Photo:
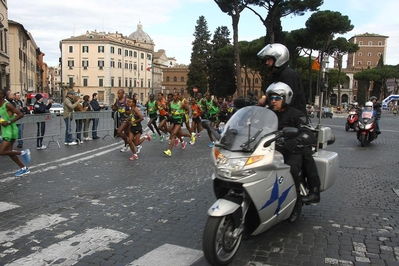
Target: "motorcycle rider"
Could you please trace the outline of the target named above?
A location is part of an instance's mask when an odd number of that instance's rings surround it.
[[[285,140],[283,144],[277,144],[275,149],[283,154],[285,163],[291,166],[290,171],[295,183],[295,185],[297,192],[297,200],[293,211],[289,219],[290,222],[295,222],[301,213],[302,205],[302,201],[300,195],[300,182],[303,159],[303,149],[306,147],[298,147],[298,145],[311,145],[315,143],[315,138],[312,131],[308,128],[305,114],[299,110],[293,107],[290,107],[293,97],[293,92],[289,86],[282,82],[277,82],[272,84],[267,88],[266,93],[268,101],[268,108],[275,112],[278,118],[278,129],[280,130],[286,127],[296,127],[301,131],[300,135],[294,138]]]
[[[291,88],[293,95],[289,105],[299,110],[307,116],[306,102],[303,85],[299,74],[294,70],[288,67],[289,56],[289,52],[285,45],[277,43],[266,45],[257,55],[261,58],[266,60],[266,64],[271,68],[271,82],[282,82],[286,84]],[[307,177],[309,188],[309,194],[301,199],[305,203],[318,203],[320,200],[320,179],[318,175],[317,168],[312,155],[313,152],[311,147],[305,147],[303,150],[303,168]],[[308,118],[305,120],[309,122]]]
[[[379,126],[379,121],[381,117],[381,103],[379,102],[377,102],[377,98],[376,96],[372,96],[371,95],[370,100],[373,104],[374,113],[376,124],[376,134],[381,134],[381,132]]]

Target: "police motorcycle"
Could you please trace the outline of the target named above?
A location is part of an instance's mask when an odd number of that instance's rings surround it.
[[[228,121],[221,135],[210,127],[210,121],[203,121],[204,128],[209,129],[217,140],[212,150],[212,155],[214,170],[212,176],[214,192],[217,200],[208,210],[208,219],[203,234],[203,250],[206,260],[212,265],[227,265],[232,261],[244,237],[260,234],[280,222],[289,218],[294,208],[297,198],[294,181],[290,173],[290,166],[284,163],[283,155],[275,149],[276,143],[285,138],[293,138],[299,135],[299,130],[295,128],[286,128],[278,131],[278,120],[274,112],[266,108],[257,106],[248,106],[240,109]],[[318,130],[318,150],[313,154],[321,181],[320,191],[326,191],[335,181],[338,170],[338,153],[323,150],[333,138],[330,128],[322,127]],[[301,184],[301,195],[306,197],[307,191],[305,184]]]
[[[372,102],[366,102],[365,106],[360,113],[358,121],[357,138],[360,142],[362,147],[364,147],[375,139],[376,139],[378,135],[376,133],[376,122],[374,113],[373,104]]]

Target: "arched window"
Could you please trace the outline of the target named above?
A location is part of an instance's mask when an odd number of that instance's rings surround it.
[[[373,55],[372,54],[370,51],[368,54],[369,57]]]
[[[177,78],[178,77],[174,76],[173,81],[176,82],[177,82]]]
[[[257,78],[255,78],[254,83],[257,84],[259,83],[259,79]]]
[[[183,77],[181,77],[181,82],[184,82],[185,78]]]
[[[170,82],[170,77],[168,75],[166,78],[167,83],[168,82]]]
[[[358,56],[362,56],[362,52],[360,52],[359,51]]]
[[[367,65],[370,66],[371,66],[371,61],[367,61]]]

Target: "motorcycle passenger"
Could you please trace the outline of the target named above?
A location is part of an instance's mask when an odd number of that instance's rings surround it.
[[[275,112],[278,118],[278,129],[280,130],[286,127],[297,127],[301,132],[299,136],[291,139],[287,139],[281,144],[276,144],[276,149],[283,154],[285,163],[291,166],[290,171],[295,183],[295,185],[297,192],[297,200],[292,214],[289,219],[290,222],[295,222],[301,213],[302,205],[302,201],[300,195],[300,183],[302,168],[303,151],[304,147],[298,147],[298,145],[312,145],[315,141],[312,131],[305,127],[307,124],[305,114],[295,108],[289,106],[293,97],[293,93],[290,87],[286,84],[281,82],[271,84],[267,89],[266,93],[268,101],[268,108]]]
[[[377,102],[377,98],[376,96],[372,96],[371,95],[370,100],[373,104],[374,113],[376,124],[376,134],[381,134],[381,132],[379,126],[379,121],[381,117],[381,103],[379,102]]]
[[[289,55],[288,49],[284,45],[277,43],[266,45],[257,55],[261,58],[266,60],[266,65],[271,68],[271,82],[282,82],[286,84],[291,88],[293,95],[289,105],[299,110],[307,116],[306,102],[303,85],[299,74],[294,70],[288,67]],[[303,202],[308,203],[318,203],[320,200],[320,179],[318,175],[317,168],[313,156],[312,157],[313,152],[311,147],[305,147],[303,150],[303,168],[308,181],[309,189],[310,189],[309,194],[302,199]],[[306,117],[306,121],[309,122],[308,117]]]

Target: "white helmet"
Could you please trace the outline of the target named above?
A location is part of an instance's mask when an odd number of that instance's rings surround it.
[[[262,50],[258,52],[257,56],[263,59],[269,58],[273,58],[275,61],[274,65],[276,66],[274,67],[280,67],[289,61],[289,57],[290,55],[288,50],[286,46],[283,45],[278,43],[273,43],[275,44],[269,44],[265,46]]]
[[[371,101],[367,101],[369,102],[366,102],[365,107],[373,107],[373,103]]]
[[[293,92],[290,87],[286,84],[282,82],[277,82],[273,83],[267,88],[266,93],[267,97],[268,97],[273,94],[277,94],[283,97],[285,101],[285,104],[289,105],[291,102],[293,96]]]
[[[354,106],[358,106],[358,103],[356,102],[353,103]]]

